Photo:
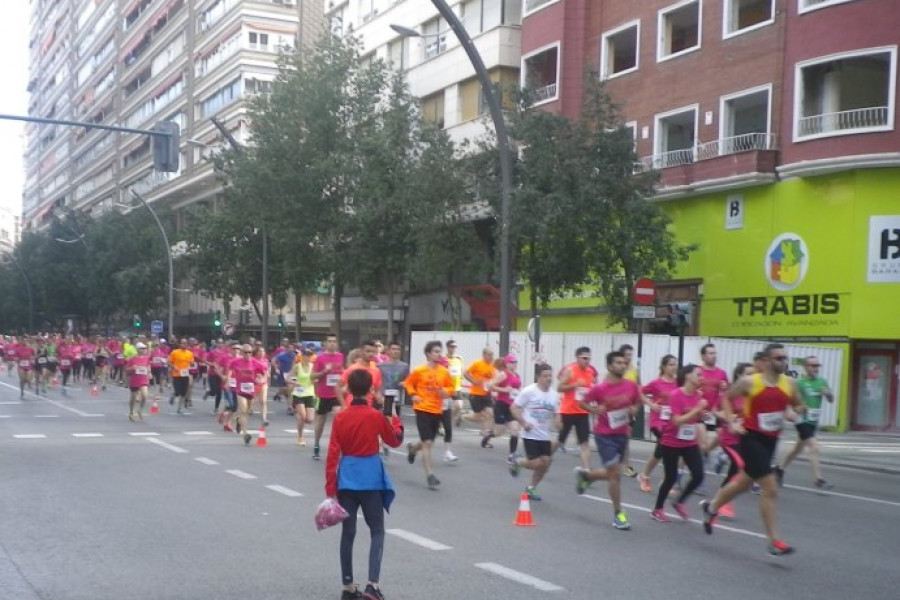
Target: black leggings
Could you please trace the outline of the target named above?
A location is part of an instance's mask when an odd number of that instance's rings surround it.
[[[722,482],[721,487],[723,487],[732,480],[732,479],[739,471],[743,469],[743,461],[740,457],[739,448],[739,444],[725,447],[724,449],[730,460],[730,465],[726,476]]]
[[[68,382],[70,374],[70,370],[61,370],[62,378],[62,386],[66,386]]]
[[[662,457],[665,473],[665,477],[659,489],[655,509],[662,509],[665,501],[677,478],[679,458],[683,458],[691,474],[691,480],[684,488],[676,503],[682,503],[702,483],[704,475],[703,466],[703,460],[698,445],[682,448],[676,448],[662,445]]]
[[[452,412],[452,408],[441,411],[443,412],[441,418],[444,431],[444,434],[443,438],[445,443],[452,443],[453,432],[452,428],[453,424]]]
[[[208,375],[209,394],[215,398],[215,409],[218,413],[222,398],[222,379],[219,375]]]
[[[348,513],[349,517],[343,521],[340,548],[340,558],[343,585],[349,585],[354,582],[352,565],[353,555],[353,546],[356,534],[357,516],[358,509],[362,507],[363,515],[370,530],[371,541],[369,556],[369,566],[368,581],[375,583],[379,582],[385,535],[383,497],[381,491],[369,491],[339,490],[338,495],[338,500],[341,505]]]

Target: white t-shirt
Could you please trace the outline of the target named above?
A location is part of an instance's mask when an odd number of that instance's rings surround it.
[[[530,430],[521,432],[522,438],[540,441],[551,441],[551,427],[559,407],[558,393],[552,388],[545,392],[536,384],[531,384],[521,390],[514,402],[523,412],[523,419],[534,427]]]

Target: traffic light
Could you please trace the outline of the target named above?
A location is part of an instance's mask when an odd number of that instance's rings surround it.
[[[668,303],[668,317],[670,325],[677,327],[689,327],[692,323],[693,304],[690,302],[681,302],[677,303]]]
[[[160,121],[155,124],[153,130],[165,135],[152,135],[152,149],[154,170],[164,172],[176,172],[179,170],[180,156],[180,124],[170,121]]]
[[[221,311],[216,311],[216,313],[213,322],[213,327],[217,330],[221,327],[222,323],[221,316]]]
[[[133,316],[133,327],[136,329],[141,329],[142,325],[141,317],[139,315],[135,314]]]
[[[278,322],[278,328],[280,329],[284,329],[285,325],[284,319],[283,315],[279,315]]]

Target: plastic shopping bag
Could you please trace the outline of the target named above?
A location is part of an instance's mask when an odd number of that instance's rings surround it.
[[[322,502],[317,509],[315,515],[315,523],[318,531],[338,524],[350,516],[346,510],[340,505],[336,499],[328,497]]]

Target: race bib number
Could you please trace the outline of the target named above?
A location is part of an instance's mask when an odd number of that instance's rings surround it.
[[[24,368],[26,367],[30,367],[31,365],[30,361],[26,360],[20,360],[19,362],[19,366]]]
[[[240,393],[254,393],[255,387],[252,382],[242,382],[240,385]]]
[[[89,359],[89,360],[94,358],[94,354],[92,353],[87,353],[83,356],[87,359]]]
[[[189,375],[189,370],[187,369],[179,369],[179,376],[182,377],[188,377]]]
[[[339,383],[340,379],[340,374],[328,374],[326,377],[326,386],[335,386]]]
[[[575,399],[578,401],[583,401],[586,395],[590,388],[584,387],[577,387],[575,390]]]
[[[293,389],[293,395],[299,397],[306,397],[311,395],[308,390],[308,388],[298,386]]]
[[[61,366],[67,367],[71,365],[71,361],[67,359],[62,359],[60,362]]]
[[[37,363],[42,365],[47,363],[47,358],[43,357],[41,357],[37,359]]]
[[[399,395],[399,390],[395,389],[389,389],[384,391],[384,395],[388,397],[398,397]]]
[[[784,418],[784,411],[777,411],[779,412],[763,413],[758,414],[758,423],[761,430],[767,432],[774,432],[779,431],[783,428]]]
[[[676,438],[683,441],[693,441],[697,439],[697,430],[695,424],[684,424],[679,426]]]
[[[450,375],[454,377],[460,377],[462,374],[462,370],[460,365],[456,364],[450,366],[449,371]]]
[[[660,409],[659,416],[660,420],[666,421],[670,421],[672,416],[672,411],[670,406],[661,406]]]
[[[116,354],[116,359],[120,359],[118,360],[124,359],[124,355],[120,353],[118,354]]]
[[[816,408],[816,409],[809,408],[806,412],[806,417],[808,421],[816,422],[820,419],[821,409]]]
[[[228,387],[231,388],[235,388],[237,384],[236,383],[236,379],[234,378],[228,378],[227,383]]]
[[[148,375],[148,368],[145,366],[137,366],[134,371],[135,375],[143,376]]]
[[[611,411],[607,413],[610,428],[615,429],[628,425],[630,418],[628,409],[618,409],[620,410]]]

